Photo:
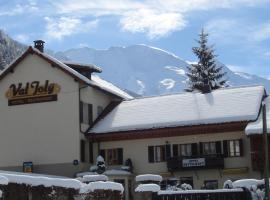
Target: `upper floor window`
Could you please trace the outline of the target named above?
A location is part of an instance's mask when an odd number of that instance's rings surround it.
[[[88,104],[84,102],[81,101],[80,104],[80,123],[86,124],[90,124],[88,125],[92,124],[93,120],[93,108],[92,104]]]
[[[203,154],[206,155],[212,155],[217,153],[216,150],[216,143],[214,142],[204,142],[203,144],[202,142]]]
[[[197,143],[192,143],[194,144],[173,144],[173,156],[184,156],[182,157],[189,156],[197,155]]]
[[[148,159],[150,163],[155,162],[164,162],[166,159],[166,145],[159,145],[157,146],[149,146],[148,149]]]
[[[123,163],[123,149],[121,148],[117,148],[113,149],[102,149],[100,152],[101,156],[104,158],[107,165],[122,165]]]
[[[242,140],[240,139],[236,139],[238,140],[229,140],[223,141],[224,151],[225,156],[233,157],[242,156],[243,154],[243,149]]]

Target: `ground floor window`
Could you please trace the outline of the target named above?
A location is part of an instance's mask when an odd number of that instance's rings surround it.
[[[113,149],[102,149],[101,152],[101,156],[104,158],[107,165],[122,165],[123,163],[123,149],[121,148],[117,148]]]
[[[204,181],[204,187],[205,185],[204,189],[218,189],[218,181],[216,180],[208,180]]]

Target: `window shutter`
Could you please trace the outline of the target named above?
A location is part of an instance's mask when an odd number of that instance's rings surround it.
[[[173,150],[173,157],[177,157],[178,155],[178,146],[180,145],[176,144],[173,144],[173,148],[172,146]]]
[[[81,162],[85,162],[85,142],[86,141],[82,140],[80,142],[80,158]]]
[[[123,149],[122,148],[118,148],[117,150],[118,156],[118,164],[121,165],[123,164]]]
[[[90,126],[93,122],[93,105],[92,104],[88,104],[88,123]]]
[[[165,155],[166,153],[165,157],[166,155],[165,160],[169,160],[167,159],[171,158],[171,145],[170,144],[166,144],[165,149],[166,147],[165,151]]]
[[[106,162],[105,152],[104,148],[103,150],[102,148],[100,151],[100,154],[104,159]]]
[[[197,143],[192,143],[191,146],[192,150],[191,148],[192,152],[192,156],[197,156],[198,154],[198,152]]]
[[[217,155],[221,155],[222,152],[221,147],[221,141],[214,142],[216,143],[216,153]]]
[[[89,162],[92,163],[93,163],[93,146],[92,142],[89,142]]]
[[[239,144],[240,152],[240,156],[244,156],[243,142],[243,140],[241,139],[239,139]]]
[[[223,155],[224,157],[228,157],[229,156],[228,153],[228,140],[224,140],[223,143]]]
[[[80,101],[79,106],[79,111],[80,123],[83,123],[83,103],[84,102]]]
[[[203,155],[203,143],[201,141],[199,144],[199,149],[200,147],[199,151],[200,149],[200,155]]]
[[[148,159],[149,163],[153,163],[154,161],[154,146],[149,146],[148,149]]]

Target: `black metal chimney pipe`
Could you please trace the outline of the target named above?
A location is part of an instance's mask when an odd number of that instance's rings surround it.
[[[46,43],[42,40],[35,40],[34,43],[34,47],[38,49],[40,52],[44,52],[44,43]]]

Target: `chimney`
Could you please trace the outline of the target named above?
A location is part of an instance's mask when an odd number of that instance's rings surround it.
[[[34,43],[34,47],[39,50],[39,51],[43,53],[44,51],[44,44],[45,42],[41,40],[35,40]]]

